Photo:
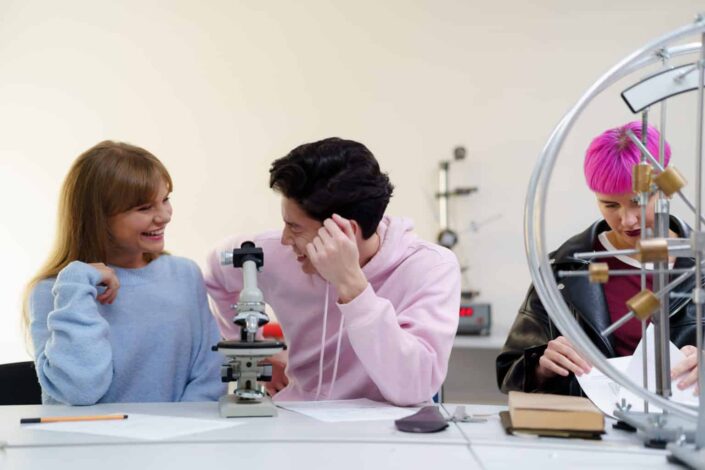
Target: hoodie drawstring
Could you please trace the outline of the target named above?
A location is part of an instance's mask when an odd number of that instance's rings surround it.
[[[331,399],[337,376],[337,372],[340,353],[341,344],[343,327],[344,322],[344,318],[341,314],[340,326],[339,326],[337,342],[335,358],[333,375],[331,384],[328,395],[328,399]]]
[[[320,393],[322,384],[323,372],[324,352],[325,342],[325,338],[327,327],[327,320],[329,297],[329,285],[330,284],[326,283],[326,289],[324,311],[323,324],[321,342],[321,349],[319,357],[319,376],[317,388],[316,393],[314,400],[318,400]]]
[[[321,349],[319,359],[319,376],[317,388],[314,400],[318,400],[321,392],[323,373],[323,366],[325,354],[325,343],[327,328],[327,321],[329,298],[329,290],[330,284],[326,283],[326,290],[323,323],[321,342]],[[344,323],[344,317],[341,315],[340,325],[338,331],[333,374],[331,383],[327,397],[329,399],[331,398],[336,380],[342,339],[342,334]]]

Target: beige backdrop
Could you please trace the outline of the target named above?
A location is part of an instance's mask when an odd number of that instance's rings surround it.
[[[506,2],[436,0],[422,1],[194,1],[0,1],[0,197],[4,222],[0,228],[0,362],[26,359],[19,328],[19,299],[22,286],[40,264],[52,242],[58,189],[71,162],[80,152],[104,138],[122,140],[146,147],[162,159],[173,175],[175,216],[167,234],[167,249],[202,262],[209,247],[227,234],[258,231],[280,225],[279,200],[267,187],[268,164],[300,143],[333,135],[364,141],[377,156],[397,188],[389,213],[413,217],[422,236],[432,240],[438,231],[434,198],[438,160],[450,158],[455,145],[467,146],[468,160],[454,167],[453,185],[479,185],[478,194],[452,202],[452,225],[463,233],[458,255],[467,266],[466,287],[482,290],[482,300],[493,304],[497,334],[505,334],[529,283],[522,240],[523,195],[535,160],[553,127],[584,90],[610,66],[654,37],[691,21],[702,1],[621,0]],[[581,177],[580,157],[591,136],[631,118],[615,90],[597,101],[574,131],[558,169],[550,203],[551,246],[590,223],[597,215]],[[678,157],[692,155],[695,106],[684,99],[675,104],[669,133]]]

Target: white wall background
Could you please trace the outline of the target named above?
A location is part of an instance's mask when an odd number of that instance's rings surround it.
[[[584,90],[613,64],[654,37],[691,21],[697,10],[705,10],[703,1],[620,0],[503,2],[438,0],[418,1],[196,1],[65,1],[0,0],[0,196],[3,220],[0,232],[0,363],[27,358],[19,326],[21,289],[43,260],[53,241],[58,190],[71,162],[81,152],[104,138],[123,140],[148,148],[166,164],[175,180],[175,217],[167,234],[167,249],[202,262],[208,249],[227,234],[258,231],[280,226],[279,199],[267,189],[268,164],[300,143],[334,135],[363,141],[376,155],[398,189],[388,212],[414,218],[421,236],[434,240],[437,228],[433,198],[438,160],[450,158],[453,147],[461,143],[468,148],[468,159],[454,167],[453,185],[478,185],[481,192],[453,203],[453,225],[460,231],[501,214],[501,218],[464,235],[458,254],[469,267],[466,287],[482,290],[482,299],[493,304],[498,333],[509,327],[529,282],[522,241],[523,202],[530,171],[551,130]],[[599,99],[576,128],[558,165],[550,203],[551,247],[598,217],[581,175],[581,155],[592,136],[632,118],[618,97],[619,88]],[[685,97],[675,102],[668,134],[677,156],[692,155],[695,108]]]

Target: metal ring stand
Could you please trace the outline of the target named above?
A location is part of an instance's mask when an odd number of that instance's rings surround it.
[[[618,63],[593,84],[556,126],[542,152],[530,180],[525,206],[525,244],[530,272],[537,292],[551,319],[589,361],[612,380],[644,401],[644,411],[632,411],[623,405],[616,405],[615,415],[628,424],[639,429],[647,442],[672,442],[668,447],[674,458],[694,468],[705,468],[705,413],[703,361],[698,361],[700,393],[700,409],[669,401],[671,386],[670,380],[669,341],[670,292],[680,283],[695,278],[691,298],[695,305],[697,325],[702,325],[704,296],[702,268],[705,260],[705,237],[701,204],[705,75],[705,19],[700,14],[694,22],[652,41]],[[622,97],[633,113],[641,113],[644,130],[648,122],[649,107],[659,105],[661,139],[659,155],[651,155],[632,133],[630,137],[642,151],[641,163],[635,166],[634,181],[642,212],[642,240],[635,250],[622,250],[641,259],[641,269],[606,273],[602,265],[570,276],[583,275],[596,282],[606,282],[606,276],[642,274],[642,292],[631,301],[629,312],[625,307],[625,318],[602,333],[609,335],[629,318],[636,316],[642,320],[642,334],[646,326],[646,319],[651,317],[655,327],[655,372],[644,370],[644,383],[636,383],[610,364],[588,337],[574,318],[561,294],[550,263],[546,246],[546,200],[551,175],[562,146],[574,124],[594,98],[624,77],[659,62],[664,63],[664,70],[640,79],[622,93]],[[692,91],[696,94],[695,202],[691,203],[680,190],[684,179],[678,174],[663,169],[664,135],[666,130],[667,102],[671,97]],[[693,212],[693,234],[690,239],[668,240],[669,196],[677,193]],[[656,189],[660,194],[656,205],[654,234],[648,234],[644,227],[646,206],[650,193]],[[680,273],[670,272],[668,264],[668,256],[687,256],[695,259],[695,269]],[[695,54],[699,57],[692,63],[677,68],[667,65],[671,58]],[[646,261],[654,261],[654,293],[646,289]],[[647,373],[656,374],[656,393],[649,391],[646,382]],[[697,331],[697,349],[703,351],[702,326]],[[701,42],[676,44],[696,35]],[[592,260],[601,256],[591,253],[581,253],[581,257]],[[648,412],[648,404],[661,409],[662,413]],[[669,274],[680,275],[668,284]],[[644,347],[644,368],[647,361]]]

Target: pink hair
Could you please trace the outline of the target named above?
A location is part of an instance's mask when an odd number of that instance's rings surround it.
[[[620,194],[632,192],[632,167],[641,161],[641,152],[627,135],[625,131],[630,130],[641,140],[642,132],[642,122],[634,121],[622,126],[608,130],[593,139],[586,152],[584,163],[584,172],[587,184],[592,191],[605,194]],[[657,129],[649,125],[647,131],[647,140],[646,147],[653,156],[658,159],[658,154],[660,133]],[[669,144],[665,141],[664,156],[665,168],[670,161],[671,151]]]

